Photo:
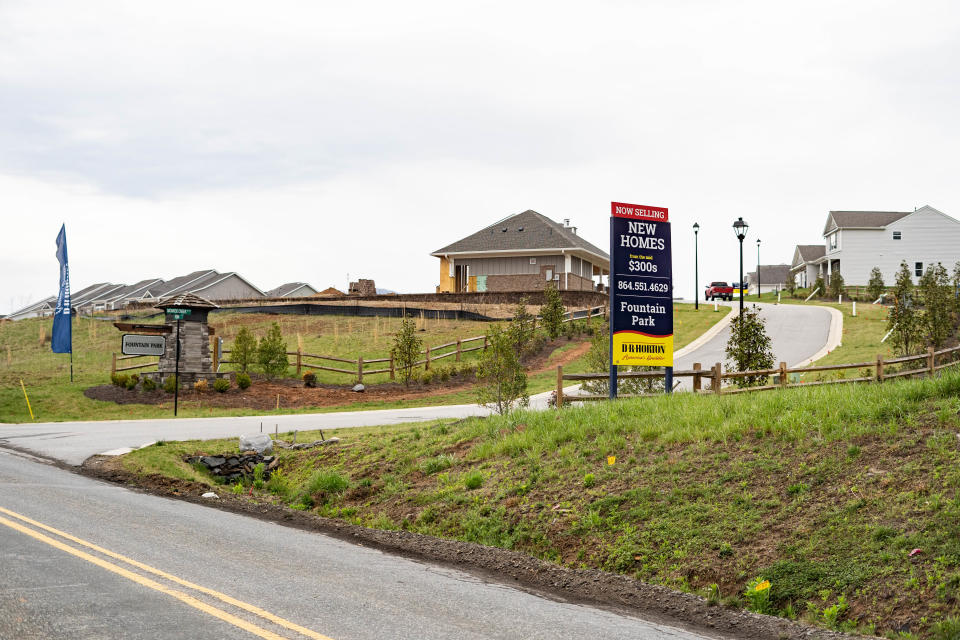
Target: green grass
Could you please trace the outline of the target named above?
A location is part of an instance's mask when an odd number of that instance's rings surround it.
[[[78,318],[74,320],[74,383],[69,382],[70,360],[67,354],[55,354],[50,351],[51,319],[34,319],[0,323],[0,422],[27,422],[32,420],[19,382],[23,379],[36,421],[61,421],[166,418],[172,416],[173,400],[162,405],[118,404],[91,400],[82,394],[85,388],[109,383],[111,354],[119,350],[120,332],[107,321]],[[212,315],[212,325],[228,348],[241,326],[247,326],[258,336],[264,334],[271,322],[279,320],[290,351],[295,351],[301,343],[304,351],[353,359],[362,354],[365,358],[386,357],[398,319],[325,316],[276,316],[264,314],[225,313]],[[182,417],[199,417],[315,413],[474,403],[476,399],[473,389],[463,389],[435,396],[390,402],[361,401],[342,406],[271,410],[227,409],[201,406],[188,398],[181,398],[178,414]],[[419,333],[425,344],[434,345],[483,334],[490,325],[482,322],[426,319],[416,319],[425,332]],[[680,348],[700,335],[723,316],[704,309],[696,313],[691,305],[675,305],[676,348]],[[528,390],[533,394],[553,389],[556,383],[555,370],[530,375]],[[321,382],[351,385],[355,382],[350,376],[328,372],[317,372]],[[549,356],[548,366],[579,345],[575,342],[564,343],[561,338],[560,346]],[[564,366],[568,373],[585,372],[581,358]],[[364,376],[367,384],[387,381],[387,374]],[[464,355],[464,362],[471,362],[479,357],[479,351]],[[451,358],[441,362],[442,366],[452,362]]]
[[[943,377],[868,385],[823,386],[730,397],[680,395],[602,403],[556,411],[519,412],[504,417],[337,431],[341,444],[315,451],[279,453],[289,489],[279,495],[256,491],[253,499],[271,501],[366,526],[397,529],[503,547],[573,567],[596,567],[745,607],[745,586],[758,578],[771,581],[770,611],[835,629],[888,632],[908,621],[917,637],[946,637],[960,610],[960,371],[948,370]],[[181,461],[185,456],[235,449],[235,440],[167,444],[129,453],[122,464],[145,474],[155,470],[192,479],[199,473]],[[302,501],[320,473],[346,481],[309,504]],[[924,552],[909,558],[914,547]]]

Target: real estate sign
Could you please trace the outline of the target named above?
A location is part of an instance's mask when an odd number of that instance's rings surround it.
[[[618,365],[673,367],[673,302],[671,240],[668,209],[664,208],[612,202],[611,207],[611,241],[610,245],[611,265],[611,364]]]
[[[131,334],[124,334],[122,337],[122,353],[126,355],[136,355],[163,356],[165,349],[165,338],[162,336],[158,336]]]

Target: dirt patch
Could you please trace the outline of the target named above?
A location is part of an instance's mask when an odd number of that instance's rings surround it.
[[[219,490],[220,500],[202,499],[201,494],[209,490],[210,486],[153,475],[138,476],[124,469],[119,458],[96,456],[87,460],[78,471],[84,475],[132,487],[156,495],[175,498],[310,531],[317,532],[403,556],[451,567],[540,595],[560,600],[589,604],[652,621],[728,638],[789,640],[851,638],[849,635],[806,626],[783,619],[710,605],[701,597],[639,582],[628,577],[590,569],[572,569],[553,564],[519,553],[470,543],[441,539],[405,531],[388,531],[365,528],[291,509],[268,501],[237,497]]]
[[[307,389],[299,379],[286,379],[270,381],[256,377],[253,384],[246,391],[233,386],[223,394],[210,390],[201,393],[181,389],[180,402],[199,408],[205,407],[268,410],[279,408],[293,409],[315,407],[343,406],[361,402],[390,402],[428,398],[473,389],[476,385],[472,375],[463,375],[435,385],[412,385],[408,387],[398,383],[387,383],[368,385],[363,393],[352,392],[352,385],[321,385]],[[129,390],[113,385],[101,385],[85,389],[84,394],[87,398],[124,405],[133,404],[160,405],[173,402],[173,396],[159,389],[153,391]],[[529,374],[535,374],[567,365],[585,354],[590,349],[590,343],[584,340],[550,360],[555,350],[568,343],[558,339],[525,362]]]

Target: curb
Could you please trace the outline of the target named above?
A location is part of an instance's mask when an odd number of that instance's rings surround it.
[[[843,315],[840,310],[830,307],[826,307],[818,305],[810,305],[830,311],[831,317],[831,322],[826,344],[818,351],[813,356],[798,363],[791,365],[791,368],[807,367],[822,358],[842,344],[843,319]]]

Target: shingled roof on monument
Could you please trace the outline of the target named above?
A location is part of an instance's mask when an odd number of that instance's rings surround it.
[[[458,241],[430,253],[437,257],[449,254],[482,252],[489,251],[521,251],[535,249],[580,249],[607,260],[609,256],[606,252],[577,235],[572,227],[566,227],[533,210],[527,210],[499,221]]]
[[[164,309],[175,307],[189,308],[194,309],[212,309],[219,308],[219,306],[201,297],[191,293],[186,293],[162,300],[157,304],[155,308]]]

